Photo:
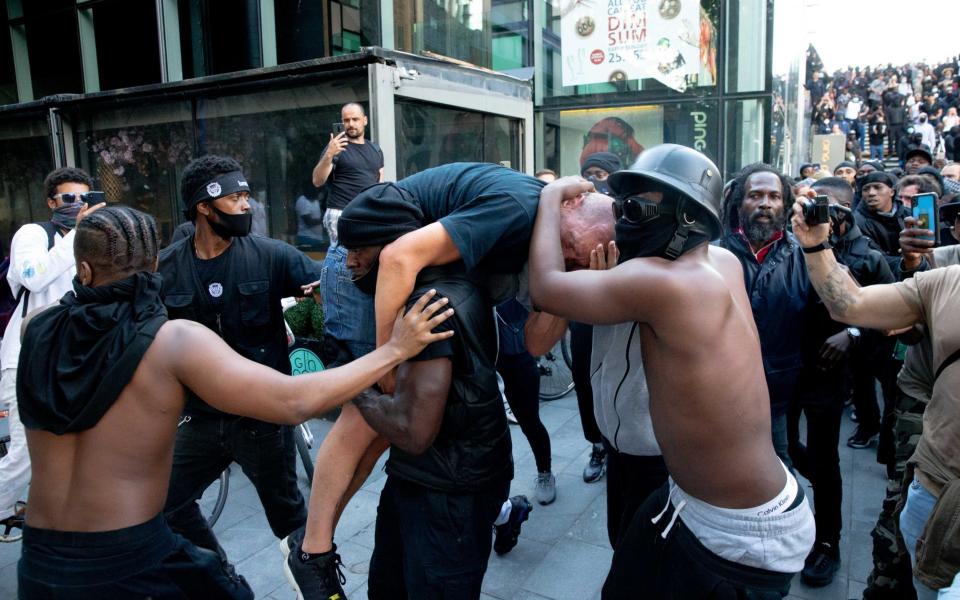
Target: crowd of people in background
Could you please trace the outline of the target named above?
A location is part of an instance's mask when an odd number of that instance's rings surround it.
[[[956,57],[934,64],[917,63],[899,66],[849,67],[827,76],[819,63],[808,64],[808,79],[806,87],[810,95],[812,126],[816,134],[841,134],[845,136],[848,157],[857,159],[869,152],[870,159],[882,160],[886,157],[896,157],[902,168],[909,148],[924,145],[935,162],[957,160],[960,153],[960,102],[958,65]]]

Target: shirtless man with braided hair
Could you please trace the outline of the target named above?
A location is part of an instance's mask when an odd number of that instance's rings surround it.
[[[430,331],[453,314],[442,299],[426,307],[430,292],[397,321],[390,342],[370,354],[340,368],[294,378],[240,356],[207,327],[185,320],[168,320],[160,295],[161,277],[156,272],[159,242],[154,218],[132,209],[118,206],[101,209],[79,223],[76,234],[77,280],[59,304],[34,315],[25,328],[18,386],[20,406],[34,470],[18,574],[20,598],[183,598],[253,598],[244,579],[228,574],[215,552],[200,549],[171,531],[161,515],[170,479],[174,440],[188,389],[217,409],[270,422],[296,424],[320,414],[348,400],[433,341],[448,338],[453,332],[434,334]]]

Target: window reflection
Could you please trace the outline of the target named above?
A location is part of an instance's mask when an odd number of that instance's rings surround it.
[[[44,197],[43,178],[54,168],[50,148],[47,124],[43,115],[32,117],[19,116],[15,122],[6,121],[0,124],[0,240],[5,252],[8,248],[13,235],[20,226],[31,222],[47,220],[51,217]]]
[[[480,113],[447,108],[420,102],[398,99],[396,103],[397,151],[397,163],[398,179],[431,167],[454,162],[493,162],[516,168],[520,167],[519,124],[517,120]]]

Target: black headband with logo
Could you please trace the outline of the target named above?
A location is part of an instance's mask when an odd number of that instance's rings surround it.
[[[219,175],[205,184],[195,191],[186,207],[188,211],[199,203],[212,201],[242,191],[249,192],[250,188],[242,171],[234,171]]]

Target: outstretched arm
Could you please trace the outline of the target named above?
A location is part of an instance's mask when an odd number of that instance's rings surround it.
[[[379,394],[372,389],[367,389],[355,398],[354,402],[371,428],[402,450],[415,455],[425,452],[432,444],[440,428],[451,382],[452,364],[450,358],[438,358],[432,360],[403,363],[398,370],[397,388],[395,395]]]
[[[434,293],[425,294],[404,316],[396,319],[393,334],[388,343],[375,351],[341,367],[296,377],[286,376],[270,368],[248,360],[235,353],[221,338],[203,326],[184,321],[173,321],[163,326],[155,344],[165,351],[163,363],[171,366],[170,371],[181,383],[217,409],[270,422],[296,424],[323,413],[343,403],[374,383],[392,368],[418,354],[430,343],[453,336],[453,331],[430,332],[453,314],[452,309],[440,311],[446,304],[446,299],[425,306]]]
[[[919,307],[907,302],[895,286],[888,284],[859,287],[847,271],[837,261],[832,251],[823,250],[818,252],[804,254],[810,279],[818,294],[834,320],[851,325],[882,330],[893,330],[905,328],[921,322],[922,318]],[[802,247],[809,248],[826,241],[829,235],[830,224],[808,226],[802,216],[802,205],[797,201],[792,219],[794,233]]]

